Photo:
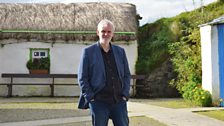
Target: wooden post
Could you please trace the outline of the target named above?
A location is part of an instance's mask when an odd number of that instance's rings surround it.
[[[13,77],[11,77],[10,84],[6,85],[8,86],[8,96],[6,97],[12,97],[12,87],[13,81]]]
[[[132,86],[133,90],[133,98],[136,94],[136,79],[133,79],[133,88]]]
[[[51,97],[54,97],[54,76],[53,78],[51,86],[50,84],[51,90]]]

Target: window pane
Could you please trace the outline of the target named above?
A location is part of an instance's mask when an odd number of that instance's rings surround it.
[[[34,52],[34,56],[39,56],[39,52]]]
[[[44,52],[40,52],[40,56],[44,56],[43,57],[47,54]]]

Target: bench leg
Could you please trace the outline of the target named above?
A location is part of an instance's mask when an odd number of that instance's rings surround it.
[[[8,93],[7,97],[12,97],[12,85],[10,84],[7,85],[8,89]]]
[[[7,97],[12,97],[12,87],[13,81],[13,77],[11,77],[10,80],[10,84],[7,85],[8,89],[8,93]]]
[[[133,98],[136,94],[136,79],[133,79],[133,88],[132,86],[133,92]]]
[[[52,78],[52,84],[50,85],[51,89],[51,97],[54,97],[54,78]]]

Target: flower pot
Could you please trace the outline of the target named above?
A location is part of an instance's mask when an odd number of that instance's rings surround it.
[[[32,74],[48,74],[50,72],[48,70],[44,69],[38,69],[34,70],[29,70],[29,73]]]

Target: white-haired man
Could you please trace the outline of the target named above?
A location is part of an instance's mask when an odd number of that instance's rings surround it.
[[[109,119],[112,119],[114,126],[128,126],[129,122],[127,108],[127,101],[129,97],[130,81],[130,77],[131,77],[127,59],[124,49],[111,43],[111,40],[114,34],[115,28],[114,24],[110,20],[104,19],[99,22],[97,29],[97,33],[99,40],[94,44],[84,49],[79,67],[78,78],[79,83],[81,90],[78,108],[83,109],[91,108],[90,109],[92,117],[92,122],[93,126],[107,126]]]

